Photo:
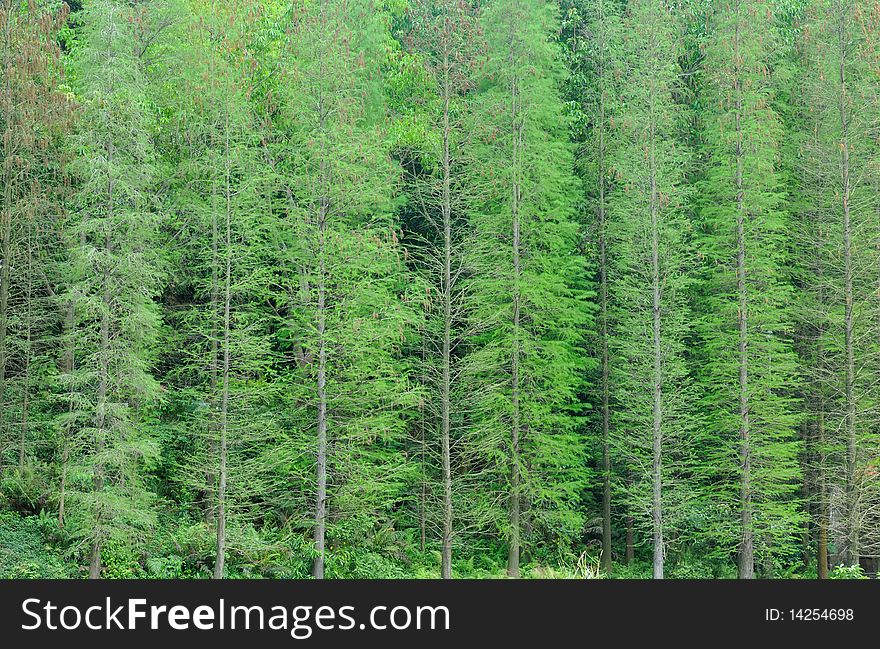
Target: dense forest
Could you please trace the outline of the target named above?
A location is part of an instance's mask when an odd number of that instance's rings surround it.
[[[845,578],[876,574],[880,557],[880,0],[66,0],[0,0],[0,576],[120,578],[402,578],[406,577]]]

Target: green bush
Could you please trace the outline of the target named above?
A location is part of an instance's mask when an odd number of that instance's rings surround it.
[[[48,505],[51,486],[47,481],[48,471],[45,466],[38,464],[29,464],[22,467],[15,466],[6,470],[0,482],[0,500],[6,507],[20,512],[33,513],[39,512],[44,507]]]
[[[140,558],[134,549],[129,545],[109,540],[102,546],[101,556],[102,560],[102,577],[110,579],[134,579],[143,578],[145,574],[140,563]]]
[[[73,576],[71,567],[64,562],[60,554],[49,542],[54,519],[45,515],[23,517],[13,512],[5,511],[0,513],[0,578],[6,579],[19,578],[69,578]]]
[[[835,567],[830,571],[829,576],[830,579],[869,579],[860,566],[847,566],[842,564]]]

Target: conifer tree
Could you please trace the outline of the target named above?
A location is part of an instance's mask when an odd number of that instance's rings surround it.
[[[870,459],[871,437],[875,434],[877,393],[874,380],[878,367],[878,349],[875,341],[880,314],[877,290],[878,236],[877,211],[880,204],[877,183],[877,147],[872,135],[878,127],[875,70],[871,66],[871,45],[861,4],[844,0],[822,0],[809,6],[807,39],[806,112],[807,136],[802,138],[802,171],[808,198],[810,245],[816,252],[811,284],[815,324],[814,381],[819,403],[816,446],[819,496],[820,561],[827,562],[829,535],[835,541],[840,558],[848,565],[858,565],[863,512],[859,512],[862,492],[871,481],[864,468]],[[839,525],[831,525],[832,510],[839,511]]]
[[[678,136],[682,115],[674,100],[679,83],[677,63],[680,45],[677,20],[663,0],[631,3],[626,19],[626,73],[621,85],[626,112],[620,116],[620,142],[612,170],[621,186],[611,201],[609,232],[615,254],[611,264],[610,289],[614,296],[614,319],[619,331],[610,344],[616,361],[614,388],[617,403],[614,450],[632,469],[626,488],[628,507],[653,538],[653,577],[662,579],[670,531],[680,525],[693,487],[686,484],[688,448],[692,432],[691,392],[684,348],[691,320],[686,299],[690,280],[689,225],[682,215],[687,196],[683,184],[688,155]]]
[[[613,176],[610,171],[617,140],[614,128],[616,113],[621,109],[617,100],[620,79],[617,73],[622,60],[620,10],[617,2],[606,0],[595,2],[572,2],[569,8],[563,2],[563,30],[572,32],[567,36],[569,77],[566,83],[569,95],[579,106],[578,119],[575,123],[573,136],[580,145],[575,167],[583,180],[588,205],[585,227],[592,243],[590,250],[595,261],[598,306],[597,327],[590,345],[599,361],[598,385],[593,394],[600,405],[602,509],[602,545],[601,568],[607,575],[612,571],[612,462],[611,440],[613,403],[612,399],[610,343],[614,330],[611,314],[611,295],[609,289],[609,264],[612,253],[608,238],[609,202],[614,190]]]
[[[175,216],[170,228],[182,243],[174,259],[176,268],[175,295],[166,317],[174,324],[175,337],[168,341],[168,364],[174,368],[166,377],[177,388],[180,401],[191,403],[181,423],[195,436],[180,481],[200,494],[202,516],[216,538],[215,579],[224,577],[226,546],[235,544],[246,526],[262,518],[256,505],[269,488],[271,464],[262,451],[273,444],[277,418],[272,416],[268,405],[273,402],[269,318],[259,304],[268,296],[275,254],[271,249],[274,223],[263,216],[270,205],[268,174],[262,171],[261,133],[248,98],[250,76],[245,72],[249,3],[227,5],[192,3],[181,7],[179,17],[186,46],[182,48],[174,96],[177,101],[179,173],[171,206]]]
[[[474,7],[454,0],[422,0],[409,7],[407,46],[420,57],[428,99],[422,109],[425,142],[403,161],[411,221],[407,239],[425,286],[425,321],[422,333],[424,353],[420,361],[425,393],[424,408],[437,437],[423,444],[433,465],[424,468],[426,518],[436,527],[440,538],[441,578],[452,578],[453,549],[494,523],[494,507],[478,494],[491,468],[491,444],[474,433],[468,423],[473,417],[474,398],[463,379],[463,369],[469,350],[466,331],[472,299],[468,292],[467,278],[471,271],[466,252],[472,244],[472,228],[467,217],[476,190],[468,174],[475,152],[472,134],[472,104],[468,97],[476,83],[482,41]],[[422,97],[407,97],[415,104]]]
[[[70,388],[71,406],[63,424],[72,430],[68,528],[86,549],[89,560],[89,578],[101,577],[102,549],[107,541],[127,546],[142,541],[154,518],[144,472],[156,452],[145,425],[146,410],[156,395],[157,385],[150,371],[158,320],[155,298],[160,277],[155,245],[158,216],[151,208],[150,196],[154,158],[148,127],[142,70],[132,50],[131,21],[127,20],[127,9],[113,0],[99,0],[83,11],[82,42],[76,61],[76,97],[82,105],[82,116],[74,142],[78,155],[73,164],[76,186],[67,234],[70,250],[67,299],[75,305],[75,363],[63,379]]]
[[[766,2],[724,1],[716,4],[706,61],[708,111],[704,118],[707,166],[700,188],[701,252],[704,257],[703,284],[699,296],[700,326],[703,343],[700,358],[706,431],[712,431],[702,458],[708,497],[717,503],[715,528],[709,532],[723,552],[737,550],[739,578],[753,578],[757,560],[770,573],[774,558],[792,551],[802,516],[794,496],[799,479],[797,427],[798,421],[798,367],[792,344],[792,290],[785,238],[789,227],[778,172],[781,123],[771,104],[773,89],[767,58],[771,47],[770,32],[771,9]]]
[[[473,382],[482,383],[477,425],[485,436],[499,440],[504,453],[508,520],[504,528],[508,549],[507,575],[519,577],[522,547],[555,553],[564,550],[584,525],[577,506],[585,482],[584,459],[577,421],[581,373],[586,362],[582,345],[583,329],[592,323],[592,314],[583,297],[585,261],[577,252],[577,226],[573,209],[580,187],[573,173],[573,157],[564,123],[558,83],[562,72],[560,54],[550,39],[557,20],[550,4],[499,0],[487,6],[482,17],[487,44],[486,76],[479,101],[484,128],[485,153],[481,157],[485,190],[473,216],[478,237],[473,285],[475,322],[480,322],[471,362]]]
[[[278,127],[281,137],[274,151],[279,179],[287,197],[282,282],[287,301],[287,320],[281,332],[294,369],[288,379],[292,426],[302,432],[293,434],[288,446],[297,450],[296,471],[306,475],[303,459],[312,457],[313,477],[304,485],[312,515],[311,526],[315,551],[312,576],[324,578],[328,537],[339,543],[360,543],[388,521],[389,511],[406,484],[404,459],[398,451],[405,431],[400,409],[410,400],[407,374],[397,359],[411,316],[401,297],[405,288],[396,230],[390,219],[391,197],[396,174],[385,147],[379,57],[387,25],[370,0],[321,0],[291,15],[283,52],[284,84],[279,89]]]
[[[17,487],[11,482],[6,486],[30,500],[38,495],[29,488],[36,466],[31,462],[39,453],[40,461],[51,458],[52,442],[46,412],[53,372],[53,328],[59,320],[53,293],[57,284],[55,257],[58,251],[58,215],[65,190],[64,157],[61,139],[68,129],[73,105],[59,87],[62,82],[62,53],[56,40],[69,12],[66,5],[55,7],[33,1],[25,3],[8,1],[0,4],[0,184],[3,193],[0,199],[0,476],[9,465],[17,467]]]

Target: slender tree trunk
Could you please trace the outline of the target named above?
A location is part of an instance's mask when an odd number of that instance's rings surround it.
[[[811,562],[814,538],[813,522],[816,518],[815,489],[815,435],[810,421],[804,420],[801,425],[801,435],[804,442],[802,468],[802,492],[805,517],[801,524],[801,540],[802,562],[803,568],[808,568]]]
[[[426,546],[426,532],[427,524],[426,517],[427,513],[426,509],[428,473],[427,472],[427,449],[425,411],[424,404],[420,404],[420,454],[421,488],[419,507],[420,551],[424,554]],[[421,360],[421,368],[425,368],[427,352],[426,347],[426,333],[422,327],[421,335],[422,339]],[[427,385],[427,377],[423,371],[421,378],[421,383],[423,388]]]
[[[512,308],[511,392],[512,410],[510,449],[509,539],[507,575],[515,578],[520,576],[520,538],[521,490],[520,445],[521,425],[520,398],[520,325],[521,237],[520,205],[522,188],[521,183],[522,116],[520,116],[518,78],[515,73],[512,78],[510,90],[511,94],[512,158],[512,169],[511,204],[513,273],[512,284]],[[511,35],[511,60],[513,55],[513,35]]]
[[[101,459],[106,443],[107,396],[110,377],[110,315],[113,308],[112,300],[113,296],[109,270],[105,265],[102,274],[103,293],[100,328],[99,369],[97,399],[96,438],[95,454],[98,459],[95,466],[94,489],[96,495],[102,493],[104,486],[104,465]],[[108,140],[105,144],[107,175],[106,216],[104,238],[104,253],[106,259],[110,259],[112,254],[112,245],[111,230],[113,226],[115,196],[113,175],[111,170],[114,163],[114,144]],[[99,500],[96,505],[94,539],[91,551],[89,579],[100,579],[101,565],[101,552],[104,538],[102,530],[103,514]],[[109,62],[113,57],[112,25],[109,31],[106,56]],[[111,80],[107,95],[112,94],[113,89]],[[108,14],[108,22],[112,23],[112,16]]]
[[[317,554],[313,563],[312,576],[317,579],[324,579],[324,561],[326,526],[327,472],[327,405],[326,382],[326,296],[325,275],[326,271],[324,258],[326,217],[328,205],[326,197],[322,197],[318,225],[319,253],[318,302],[317,306],[318,314],[317,330],[318,342],[317,392],[318,404],[317,433],[318,450],[317,457],[317,484],[314,540]]]
[[[214,460],[218,457],[217,440],[219,431],[218,420],[218,406],[217,399],[219,380],[219,367],[220,363],[218,322],[219,318],[219,267],[220,263],[219,252],[219,227],[216,208],[212,206],[211,226],[212,232],[212,254],[210,306],[211,310],[211,345],[210,368],[210,406],[211,410],[209,423],[210,431],[208,449],[210,460],[206,473],[205,518],[209,526],[213,526],[215,522],[215,503],[217,486],[217,478],[214,467]],[[216,195],[216,186],[212,192],[212,200]]]
[[[735,131],[736,141],[735,148],[736,168],[735,172],[737,261],[736,266],[738,309],[738,381],[740,426],[739,431],[741,473],[740,491],[741,536],[738,560],[738,577],[742,579],[754,579],[754,539],[751,476],[751,451],[749,398],[748,317],[745,223],[747,217],[744,201],[744,155],[742,118],[743,108],[743,98],[740,44],[740,31],[742,26],[741,5],[736,3],[737,21],[735,29],[734,52]]]
[[[441,393],[441,445],[443,480],[443,526],[441,556],[441,575],[443,579],[451,579],[453,509],[452,500],[452,484],[450,446],[451,423],[450,419],[452,300],[451,256],[452,252],[450,128],[450,62],[447,42],[444,52],[443,106],[442,213],[444,235],[443,252],[443,284],[442,288],[444,316],[443,327]]]
[[[326,288],[326,231],[328,215],[330,207],[329,196],[330,171],[325,146],[326,113],[323,82],[325,75],[322,58],[321,77],[318,99],[319,131],[321,136],[320,167],[320,185],[322,193],[319,200],[317,219],[318,265],[317,298],[317,321],[316,325],[318,349],[316,387],[318,406],[316,427],[317,441],[315,523],[313,537],[316,553],[312,568],[312,576],[316,579],[323,579],[325,570],[325,553],[327,506],[327,470],[328,424],[326,380],[327,363],[326,318],[327,303]],[[326,26],[325,4],[322,0],[320,8],[322,25]]]
[[[95,455],[99,458],[95,466],[94,487],[95,494],[101,494],[104,488],[104,465],[100,458],[104,451],[106,442],[107,398],[109,380],[110,334],[110,309],[112,309],[112,295],[109,274],[106,269],[103,273],[104,289],[100,329],[99,374],[97,396],[96,440]],[[91,550],[89,573],[89,579],[100,579],[101,565],[101,553],[103,542],[103,513],[101,504],[97,501],[96,508],[94,539]],[[105,236],[105,253],[109,259],[111,251],[111,240],[108,232]],[[110,181],[110,198],[108,205],[112,214],[112,181]]]
[[[838,4],[839,17],[838,28],[839,58],[839,114],[841,131],[840,152],[841,196],[843,216],[844,268],[844,323],[846,367],[845,372],[845,418],[846,464],[845,497],[846,506],[844,559],[848,565],[855,566],[859,564],[858,511],[858,498],[856,480],[856,460],[857,448],[856,429],[855,376],[852,267],[853,263],[852,246],[850,157],[848,131],[850,114],[847,107],[848,95],[848,81],[846,73],[847,50],[849,46],[847,39],[846,8]]]
[[[818,503],[816,508],[817,526],[817,575],[819,579],[829,579],[829,551],[828,542],[829,520],[829,503],[827,485],[827,439],[825,419],[826,410],[825,395],[821,382],[818,386],[816,437],[816,486]],[[825,326],[820,323],[817,333],[817,348],[816,355],[820,377],[827,373],[825,354],[822,341],[826,333]],[[818,268],[818,303],[821,307],[825,304],[824,277],[824,261],[820,261]],[[820,222],[818,230],[819,247],[826,243],[823,228]]]
[[[817,574],[819,579],[829,579],[828,542],[828,525],[829,511],[825,468],[826,464],[825,451],[826,438],[825,425],[825,411],[824,398],[820,396],[817,422],[818,470],[817,480],[818,496],[818,510],[817,515],[818,521],[817,532],[818,536],[817,549]]]
[[[605,35],[602,31],[598,36],[600,51],[598,74],[601,89],[599,99],[598,158],[598,240],[600,287],[600,324],[602,436],[602,546],[601,566],[604,572],[609,575],[612,570],[611,482],[610,431],[610,371],[609,350],[607,253],[606,226],[606,193],[605,130],[606,126]],[[598,0],[599,24],[604,28],[605,15],[604,8],[604,0]]]
[[[652,320],[654,367],[653,378],[652,480],[653,561],[653,577],[661,580],[664,576],[664,549],[662,491],[662,360],[661,333],[661,291],[660,284],[661,274],[659,252],[659,198],[657,184],[654,102],[655,90],[652,81],[649,145],[651,231],[652,235]]]
[[[626,518],[625,547],[625,564],[630,565],[634,560],[634,519],[632,515],[628,514]]]
[[[26,315],[24,357],[22,373],[22,407],[19,442],[19,466],[22,470],[26,464],[27,448],[28,425],[31,373],[32,343],[33,309],[33,241],[31,236],[31,229],[33,225],[33,220],[27,224],[28,230],[25,297]]]
[[[206,463],[204,515],[209,528],[215,525],[217,501],[218,481],[217,471],[220,458],[218,443],[220,435],[219,414],[218,391],[220,368],[219,322],[220,318],[220,254],[219,247],[220,237],[218,213],[216,202],[218,191],[216,174],[212,173],[211,184],[211,277],[210,304],[210,333],[211,349],[210,353],[209,404],[210,404],[208,454],[210,461]],[[216,97],[216,53],[212,48],[209,60],[212,83],[210,88]],[[209,135],[208,142],[213,147],[217,145],[214,131]],[[212,15],[216,15],[216,4],[212,2],[211,9]],[[228,103],[226,109],[228,117]]]
[[[71,386],[68,392],[68,420],[62,428],[62,445],[61,472],[59,490],[58,525],[59,529],[64,527],[64,523],[66,499],[66,488],[70,441],[75,399],[73,383],[73,375],[75,364],[75,348],[76,344],[74,334],[76,323],[75,301],[71,298],[66,310],[64,321],[65,343],[65,353],[63,359],[63,371],[71,379]]]
[[[3,165],[3,203],[0,207],[0,441],[5,440],[5,403],[8,354],[7,349],[9,287],[10,278],[13,190],[14,177],[13,173],[15,166],[12,162],[15,144],[14,130],[15,110],[12,93],[12,83],[13,71],[11,33],[13,19],[11,14],[13,2],[7,2],[5,7],[6,17],[4,24],[4,58],[3,62],[4,92],[4,104],[3,109],[6,114],[6,127],[3,139],[4,154]],[[0,472],[2,472],[2,447],[0,447]]]
[[[225,163],[225,249],[224,302],[223,331],[222,384],[219,429],[220,434],[219,481],[217,493],[218,508],[217,517],[217,542],[214,575],[214,579],[224,578],[226,537],[226,500],[227,474],[229,394],[230,371],[231,307],[232,228],[231,179],[229,141],[229,115],[227,106],[225,117],[225,145],[224,149]]]

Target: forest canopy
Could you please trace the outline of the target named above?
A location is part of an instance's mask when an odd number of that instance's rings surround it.
[[[875,576],[880,565],[880,0],[0,0],[0,577],[139,578],[843,578]]]

